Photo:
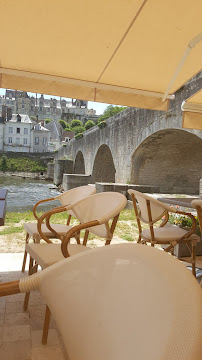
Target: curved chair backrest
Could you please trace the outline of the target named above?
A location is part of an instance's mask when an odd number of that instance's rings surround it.
[[[122,194],[117,192],[105,192],[101,193],[95,194],[76,203],[71,206],[71,209],[81,224],[95,220],[98,220],[102,225],[95,226],[89,229],[90,232],[98,236],[105,238],[107,237],[107,230],[105,224],[106,223],[120,213],[121,209],[122,211],[126,205],[127,201],[126,197]],[[68,213],[70,211],[67,209]]]
[[[151,212],[152,221],[155,222],[160,219],[161,219],[165,212],[170,210],[170,208],[165,204],[164,204],[157,200],[149,196],[135,190],[129,189],[128,192],[130,195],[134,195],[138,202],[141,213],[141,220],[146,223],[149,223],[148,209],[147,202],[148,201],[150,202],[150,206]]]
[[[86,186],[82,186],[74,188],[63,193],[62,193],[56,197],[61,203],[63,205],[70,205],[76,202],[96,193],[96,189],[94,185],[84,185]],[[71,210],[67,212],[74,217],[75,215]]]
[[[202,304],[202,293],[199,285],[188,269],[175,258],[164,252],[154,248],[137,244],[120,244],[95,249],[66,259],[38,273],[39,289],[49,307],[63,338],[70,360],[80,359],[85,360],[129,360],[133,359],[144,360],[201,360]]]

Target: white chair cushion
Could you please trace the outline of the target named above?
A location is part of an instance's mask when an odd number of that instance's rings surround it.
[[[187,235],[187,231],[175,225],[172,225],[168,224],[168,225],[161,228],[154,228],[154,236],[156,241],[160,241],[162,242],[169,243],[170,241],[174,241],[179,239],[185,235],[186,233]],[[142,236],[149,241],[151,241],[151,234],[149,229],[147,229],[142,231]],[[195,239],[198,241],[200,241],[200,237],[194,234],[188,238],[191,239]]]
[[[37,228],[37,223],[25,223],[24,226],[24,228],[29,235],[34,238],[34,239],[39,237],[40,238]],[[51,227],[57,232],[61,235],[65,235],[72,227],[67,225],[59,224],[51,224]],[[46,237],[55,237],[51,231],[49,230],[45,224],[42,224],[42,231]]]
[[[33,244],[26,244],[25,249],[30,255],[42,268],[43,269],[52,265],[59,261],[64,260],[64,257],[61,251],[61,245],[59,244],[35,244],[31,243]],[[71,256],[79,253],[82,252],[90,250],[90,248],[82,245],[74,244],[68,244],[68,251],[70,255]]]

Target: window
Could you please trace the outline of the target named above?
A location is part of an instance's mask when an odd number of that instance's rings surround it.
[[[13,128],[11,127],[9,127],[9,133],[13,133]]]
[[[17,128],[17,133],[20,134],[20,128]]]
[[[46,145],[47,140],[46,137],[43,137],[43,145]]]
[[[12,144],[12,137],[9,137],[8,139],[8,143],[11,144]]]
[[[35,137],[35,144],[39,144],[39,137]]]
[[[23,140],[23,144],[26,145],[27,145],[27,138],[24,138]]]
[[[20,145],[20,138],[16,138],[16,144],[19,145]]]
[[[28,135],[28,128],[24,128],[24,135]]]

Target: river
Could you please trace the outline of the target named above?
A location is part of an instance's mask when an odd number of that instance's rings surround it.
[[[59,193],[57,189],[53,189],[53,183],[37,180],[19,178],[21,177],[1,175],[0,178],[0,187],[8,190],[7,201],[7,212],[17,212],[32,211],[34,204],[41,199],[45,199],[57,196]],[[60,204],[56,202],[46,203],[41,205],[40,208],[43,211],[51,209],[53,206],[57,206]]]

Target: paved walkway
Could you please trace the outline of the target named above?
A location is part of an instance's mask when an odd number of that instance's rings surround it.
[[[68,359],[64,349],[63,342],[53,319],[51,319],[48,342],[45,346],[41,344],[41,340],[43,325],[43,320],[45,313],[45,304],[38,291],[31,292],[31,294],[27,313],[23,311],[23,306],[24,294],[19,294],[0,298],[0,360],[64,360]],[[21,269],[23,254],[8,254],[0,254],[0,282],[4,282],[16,280],[21,278],[28,275],[27,274],[23,275],[19,270]]]

